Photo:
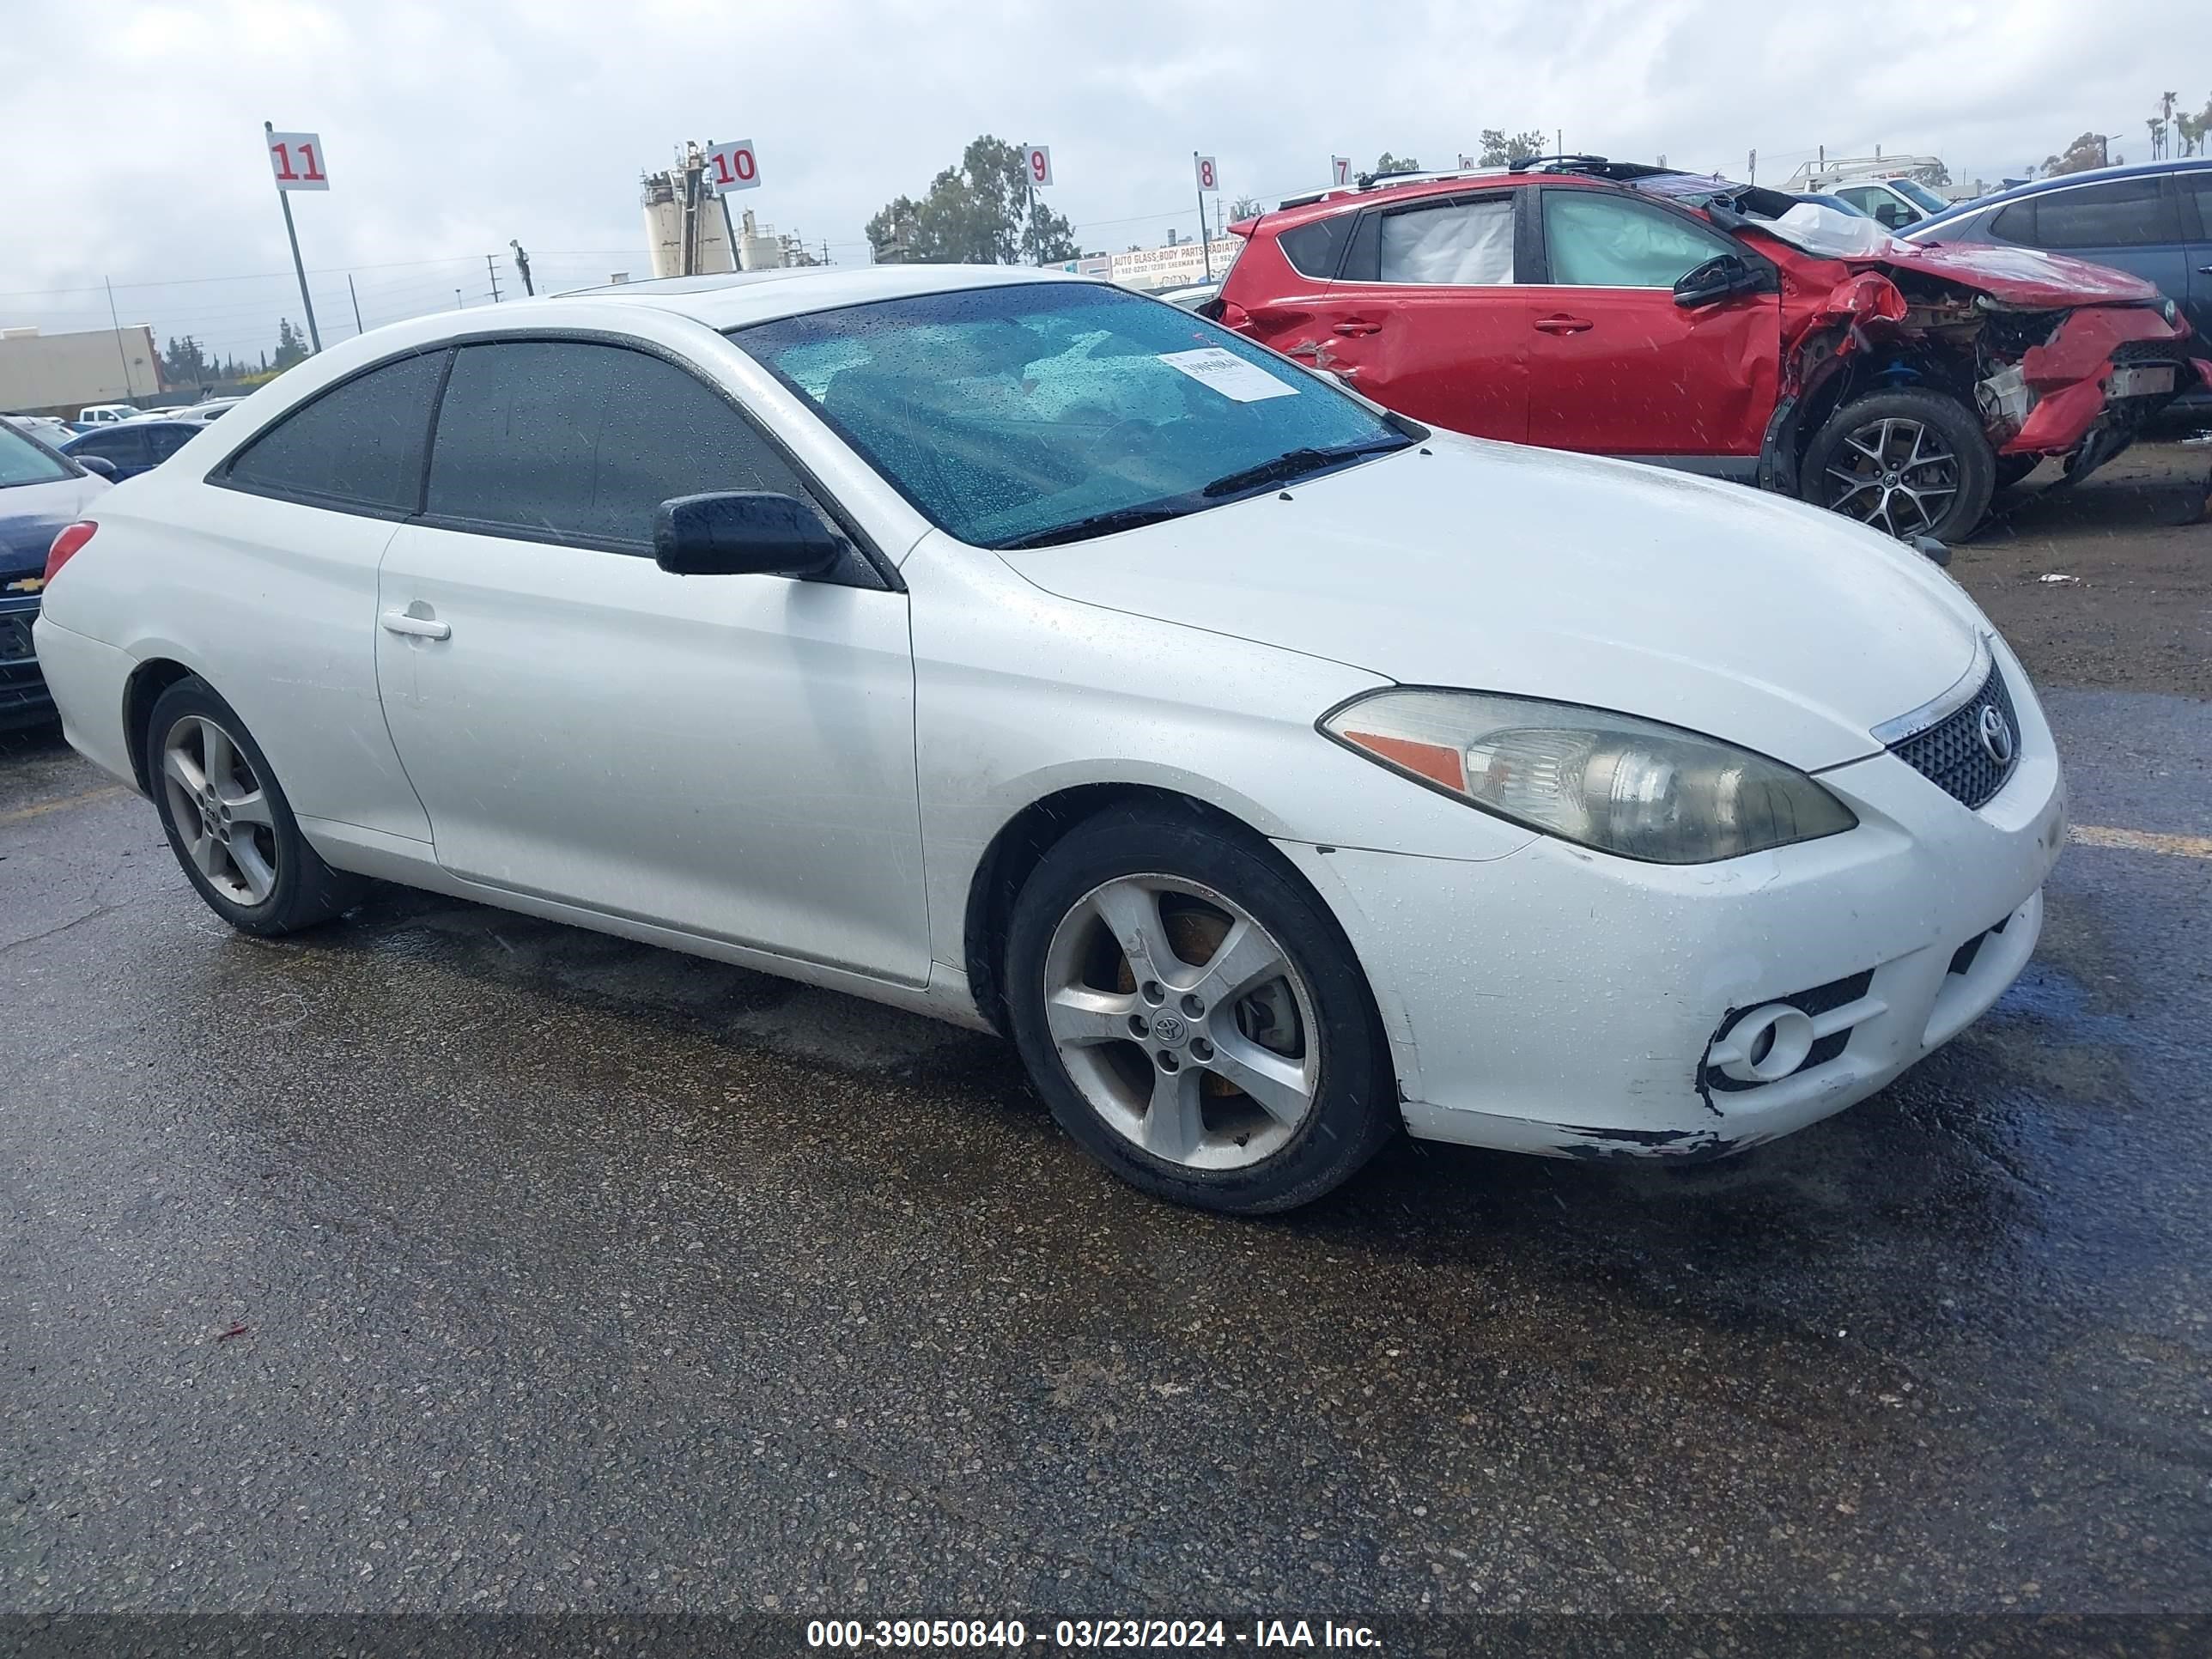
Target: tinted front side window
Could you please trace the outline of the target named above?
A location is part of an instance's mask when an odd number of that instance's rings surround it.
[[[137,467],[149,465],[146,435],[143,431],[119,426],[116,429],[92,434],[73,447],[73,453],[88,454],[106,459],[118,466]]]
[[[2058,190],[2035,198],[2036,245],[2050,249],[2106,246],[2153,246],[2181,240],[2177,215],[2161,191],[2161,180],[2156,176],[2113,180],[2106,184]]]
[[[347,381],[283,418],[232,460],[225,475],[230,482],[253,489],[336,505],[403,514],[416,511],[431,406],[446,354],[437,351],[400,360]]]
[[[196,429],[184,427],[168,426],[149,430],[146,434],[150,446],[150,459],[156,463],[165,460],[175,453],[198,434]]]
[[[1550,279],[1553,283],[1575,286],[1669,289],[1687,272],[1720,254],[1735,251],[1733,242],[1656,208],[1591,191],[1546,190],[1542,211]]]
[[[1302,275],[1324,281],[1333,278],[1356,215],[1340,213],[1284,232],[1278,240],[1286,259]]]
[[[805,495],[794,471],[729,404],[689,373],[659,357],[622,347],[572,341],[520,341],[462,347],[439,415],[425,509],[431,516],[566,541],[647,550],[656,508],[665,499],[709,491],[765,490]]]

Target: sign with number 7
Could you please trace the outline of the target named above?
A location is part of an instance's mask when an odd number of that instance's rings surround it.
[[[758,187],[762,182],[752,141],[747,140],[714,144],[706,152],[707,179],[718,189],[724,191]]]
[[[1031,146],[1024,152],[1028,184],[1032,187],[1043,187],[1051,185],[1053,182],[1049,148],[1046,146]]]
[[[313,132],[269,132],[265,135],[270,161],[276,186],[281,191],[326,191],[330,188],[319,135]]]

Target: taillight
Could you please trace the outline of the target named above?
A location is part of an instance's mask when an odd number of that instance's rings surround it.
[[[50,585],[64,565],[92,538],[97,529],[97,522],[87,520],[70,524],[58,534],[51,545],[44,572],[44,585]]]

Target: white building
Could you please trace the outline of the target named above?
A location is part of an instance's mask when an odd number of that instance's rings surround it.
[[[110,330],[48,334],[35,326],[0,328],[0,410],[63,414],[73,417],[79,409],[93,404],[151,398],[162,390],[159,359],[150,325],[140,325]]]

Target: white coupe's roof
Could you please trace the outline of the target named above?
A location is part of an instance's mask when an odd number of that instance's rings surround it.
[[[940,264],[887,264],[860,267],[793,268],[661,279],[571,290],[557,297],[565,300],[647,306],[687,316],[718,331],[808,312],[910,295],[1024,283],[1097,281],[1051,269],[1025,266]]]

